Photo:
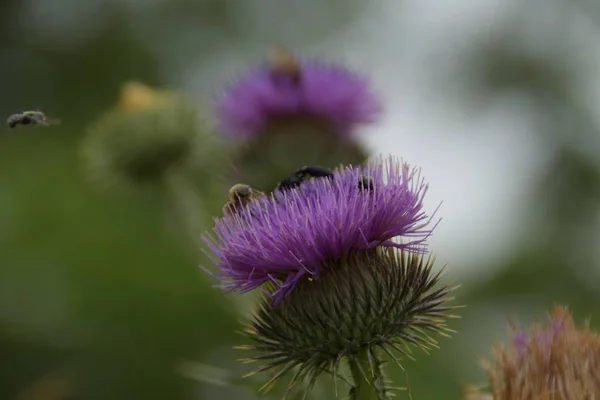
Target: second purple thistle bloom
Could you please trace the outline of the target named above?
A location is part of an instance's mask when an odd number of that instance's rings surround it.
[[[261,134],[271,120],[290,117],[316,118],[330,124],[335,131],[341,135],[351,135],[357,125],[372,122],[379,116],[382,108],[381,102],[373,92],[367,79],[343,67],[310,61],[290,61],[297,64],[293,72],[273,65],[256,68],[224,92],[216,105],[221,133],[237,138],[251,138]]]
[[[234,215],[229,215],[217,220],[212,234],[205,235],[204,239],[212,253],[212,259],[219,268],[218,276],[222,288],[229,291],[238,290],[245,292],[259,287],[268,282],[273,282],[276,288],[272,295],[276,303],[289,294],[301,279],[317,279],[325,263],[343,259],[353,252],[371,250],[378,246],[395,247],[410,251],[425,251],[424,242],[432,233],[433,227],[428,227],[432,219],[423,210],[423,198],[428,188],[420,177],[418,171],[394,157],[378,159],[364,166],[350,166],[336,170],[333,179],[314,179],[306,182],[297,188],[262,199]],[[372,188],[359,184],[365,178],[371,179]],[[392,239],[402,237],[402,241]]]

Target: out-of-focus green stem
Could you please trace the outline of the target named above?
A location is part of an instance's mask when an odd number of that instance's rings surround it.
[[[196,189],[185,174],[178,171],[171,171],[164,177],[164,184],[168,199],[171,203],[172,212],[176,215],[177,221],[185,231],[186,235],[196,249],[200,251],[202,244],[201,235],[205,228],[206,217],[203,212],[202,202],[199,195],[197,194]]]
[[[382,378],[381,366],[379,362],[374,362],[369,357],[367,348],[361,348],[357,355],[348,359],[350,369],[354,383],[353,392],[351,396],[351,400],[380,400],[385,398],[385,390],[377,386],[378,380]]]

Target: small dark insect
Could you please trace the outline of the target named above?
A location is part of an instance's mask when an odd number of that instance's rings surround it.
[[[359,181],[358,186],[359,190],[367,190],[370,192],[374,190],[374,185],[373,180],[371,177],[363,176]]]
[[[224,214],[231,214],[235,213],[240,209],[246,206],[251,202],[256,200],[261,197],[266,195],[262,192],[254,189],[250,186],[245,184],[237,184],[232,186],[228,194],[228,200],[223,209]]]
[[[333,177],[333,171],[325,167],[319,166],[304,166],[289,176],[284,179],[277,185],[276,190],[284,191],[299,186],[303,182],[311,178],[320,178],[324,177],[331,178]]]
[[[38,125],[47,126],[54,125],[60,123],[60,121],[55,119],[48,119],[43,112],[39,111],[26,111],[11,115],[7,120],[7,126],[12,129],[19,126],[34,125]]]
[[[289,77],[297,85],[301,80],[301,69],[298,60],[288,51],[282,47],[277,47],[273,52],[270,62],[270,68],[272,72]]]

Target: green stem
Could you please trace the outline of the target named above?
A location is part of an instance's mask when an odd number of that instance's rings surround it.
[[[381,363],[373,351],[369,357],[369,347],[364,347],[359,350],[357,355],[348,359],[350,369],[354,383],[354,387],[351,396],[351,400],[382,400],[386,398],[386,391]]]
[[[185,232],[187,238],[194,246],[199,251],[202,247],[201,235],[205,227],[207,217],[203,213],[202,202],[194,186],[184,174],[177,171],[170,171],[165,178],[165,185],[166,191],[170,199],[172,211],[175,215],[177,221]]]

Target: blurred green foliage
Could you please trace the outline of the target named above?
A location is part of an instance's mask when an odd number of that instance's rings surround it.
[[[234,343],[236,325],[234,311],[197,267],[198,257],[165,222],[167,199],[153,191],[113,195],[97,192],[86,183],[78,165],[76,142],[61,137],[62,128],[51,128],[9,138],[2,143],[6,154],[1,161],[0,183],[5,189],[2,211],[1,293],[2,305],[3,360],[14,360],[2,365],[2,397],[6,397],[37,376],[57,368],[75,369],[78,389],[88,398],[131,398],[143,393],[185,398],[181,378],[174,373],[178,362],[187,358],[202,358],[214,350],[214,343]],[[37,351],[47,355],[38,360]]]

